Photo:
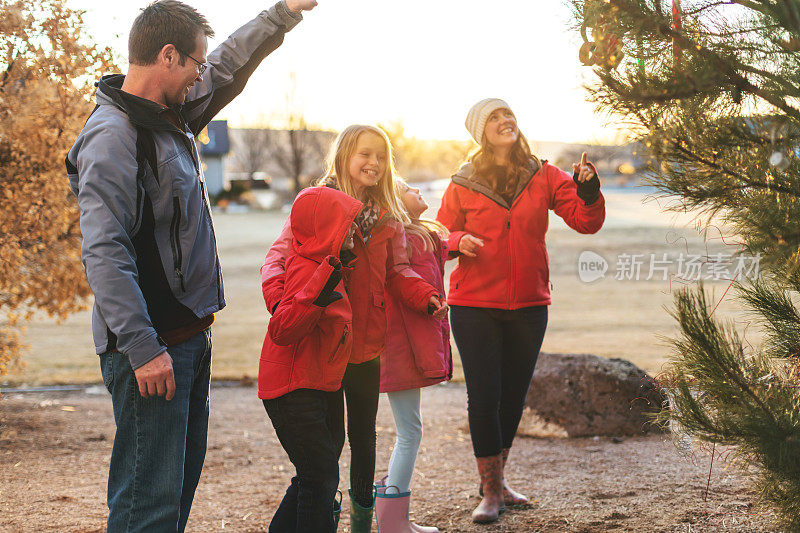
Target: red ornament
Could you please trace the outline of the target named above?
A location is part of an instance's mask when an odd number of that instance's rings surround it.
[[[682,28],[681,9],[680,0],[673,0],[672,5],[672,28],[675,33],[680,32]],[[681,60],[681,48],[675,37],[673,35],[672,43],[674,63],[674,67],[678,67]]]

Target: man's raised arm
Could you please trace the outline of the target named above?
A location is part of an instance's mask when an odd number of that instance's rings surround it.
[[[209,123],[218,112],[242,91],[250,76],[263,59],[282,44],[285,34],[302,20],[301,12],[313,9],[317,4],[317,0],[282,0],[269,9],[262,12],[255,18],[238,29],[217,48],[208,55],[208,68],[201,81],[193,86],[186,99],[183,112],[192,132],[197,134]]]

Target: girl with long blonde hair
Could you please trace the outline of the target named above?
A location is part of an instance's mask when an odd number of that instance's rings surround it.
[[[388,474],[377,486],[376,512],[379,531],[402,533],[434,533],[440,531],[434,527],[423,527],[409,521],[408,514],[411,494],[410,485],[422,436],[421,389],[448,380],[452,375],[452,360],[449,340],[450,332],[448,319],[421,315],[413,311],[392,295],[388,294],[386,307],[388,322],[386,349],[381,359],[381,392],[386,392],[393,413],[396,429],[396,440],[388,467]],[[410,266],[427,282],[444,293],[444,265],[448,255],[446,243],[447,230],[438,222],[420,217],[428,207],[418,188],[410,186],[402,180],[396,180],[397,194],[409,216],[409,220],[405,225]]]
[[[385,289],[418,314],[446,317],[447,308],[440,290],[430,285],[411,269],[408,261],[404,225],[410,220],[395,192],[395,173],[390,140],[380,128],[366,125],[353,125],[342,131],[333,144],[327,170],[317,185],[337,188],[365,204],[355,220],[357,227],[354,239],[354,260],[344,273],[345,284],[352,308],[352,352],[342,383],[342,389],[347,407],[347,432],[351,451],[350,488],[351,532],[356,533],[369,532],[372,518],[376,436],[375,423],[377,412],[380,381],[380,356],[384,349],[387,327]],[[283,296],[284,264],[292,243],[291,225],[287,222],[280,235],[268,252],[261,270],[263,294],[269,311],[273,310]],[[339,453],[345,440],[343,433],[338,442]]]

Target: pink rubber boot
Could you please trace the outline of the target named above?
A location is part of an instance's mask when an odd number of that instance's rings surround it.
[[[375,496],[375,507],[378,533],[415,533],[410,524],[408,518],[408,512],[410,500],[410,492],[399,493],[394,486],[389,486],[378,490]]]
[[[431,527],[421,526],[408,520],[408,508],[406,508],[406,519],[409,523],[411,531],[415,533],[440,533],[439,529],[435,527]],[[385,495],[387,484],[388,474],[375,484],[376,495]],[[393,485],[390,492],[399,492]],[[379,513],[378,508],[376,503],[376,515]],[[408,499],[410,503],[410,490],[408,493]]]

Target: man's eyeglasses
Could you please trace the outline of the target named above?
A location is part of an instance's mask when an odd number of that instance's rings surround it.
[[[179,53],[186,56],[196,63],[197,67],[196,66],[198,76],[202,76],[208,67],[208,65],[197,60],[187,53],[178,50]]]

